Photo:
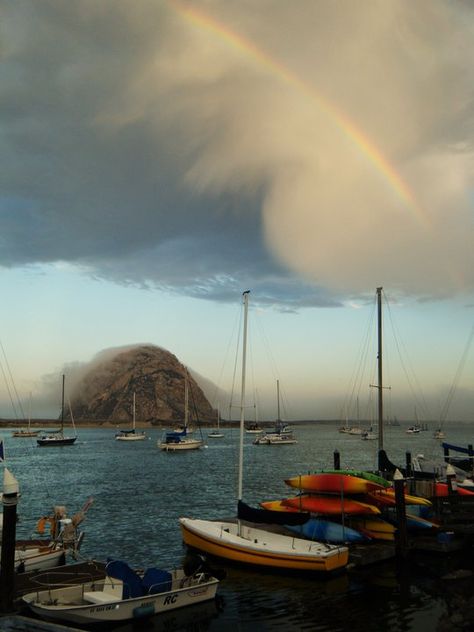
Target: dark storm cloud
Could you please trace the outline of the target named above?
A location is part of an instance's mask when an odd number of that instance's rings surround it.
[[[441,297],[472,286],[472,248],[465,236],[472,227],[472,96],[469,89],[472,16],[467,8],[429,3],[366,4],[301,2],[297,13],[288,3],[272,0],[257,6],[253,3],[197,2],[189,4],[275,54],[308,85],[308,93],[302,94],[221,38],[216,28],[207,31],[184,18],[181,3],[152,1],[22,0],[2,4],[0,85],[0,265],[13,266],[63,260],[80,266],[89,273],[119,282],[161,287],[191,296],[223,301],[246,285],[262,290],[262,301],[292,310],[305,305],[338,305],[337,292],[364,292],[381,280],[403,292]],[[362,154],[344,140],[310,94],[334,98],[392,158],[429,218],[420,226],[416,207],[405,209]],[[374,233],[389,235],[382,248],[374,243]]]

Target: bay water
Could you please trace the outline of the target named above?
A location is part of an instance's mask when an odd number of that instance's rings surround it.
[[[162,452],[157,446],[163,431],[157,428],[146,429],[146,441],[130,442],[115,441],[113,428],[84,428],[78,427],[78,441],[74,446],[39,448],[34,439],[11,439],[9,430],[3,430],[7,466],[18,480],[21,492],[17,538],[33,537],[37,520],[50,512],[54,505],[66,505],[70,517],[92,496],[94,500],[83,525],[85,536],[80,553],[82,559],[123,559],[136,569],[154,566],[169,568],[181,565],[185,554],[178,521],[181,516],[212,519],[236,516],[239,428],[224,428],[224,439],[207,439],[207,429],[201,429],[207,446],[200,450],[175,453]],[[442,579],[447,573],[466,566],[466,560],[452,555],[431,554],[418,556],[405,573],[391,561],[328,578],[291,576],[220,564],[228,574],[219,587],[217,601],[139,622],[117,625],[116,630],[225,630],[310,630],[329,632],[349,629],[353,632],[403,632],[442,629],[459,591],[459,584]],[[244,500],[250,504],[283,498],[291,492],[284,482],[285,478],[333,466],[333,452],[338,449],[342,468],[376,469],[378,443],[339,433],[337,422],[294,424],[298,444],[282,446],[254,446],[253,435],[245,435],[244,458]],[[404,465],[406,451],[429,458],[442,457],[441,441],[433,439],[434,422],[428,431],[413,435],[406,434],[407,425],[386,427],[384,446],[392,462]],[[472,424],[449,422],[445,428],[447,442],[464,446],[473,442]]]

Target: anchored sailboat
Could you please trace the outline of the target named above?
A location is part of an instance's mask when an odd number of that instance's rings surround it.
[[[220,411],[218,406],[217,413],[217,424],[216,428],[212,429],[210,433],[208,433],[208,437],[211,438],[222,438],[225,436],[224,435],[220,429]]]
[[[132,414],[132,429],[126,430],[120,430],[115,436],[115,440],[126,441],[132,441],[145,440],[146,436],[144,431],[140,432],[136,432],[136,397],[134,391],[133,395]]]
[[[161,450],[168,451],[178,451],[199,449],[204,445],[204,441],[190,437],[188,433],[189,409],[189,397],[188,374],[186,369],[185,378],[185,390],[184,413],[184,429],[166,432],[164,438],[158,441],[158,446]]]
[[[286,535],[265,529],[259,524],[238,518],[234,520],[205,520],[182,517],[180,523],[184,542],[188,546],[221,558],[259,567],[270,567],[287,570],[316,571],[329,571],[347,566],[348,558],[348,547],[330,545]],[[248,298],[249,291],[243,292],[244,318],[242,354],[242,372],[240,414],[240,429],[238,487],[238,515],[251,516],[251,520],[258,520],[276,523],[278,518],[270,518],[277,513],[253,509],[242,503],[243,481],[243,459],[246,357]]]
[[[65,379],[65,374],[62,377],[62,395],[61,418],[61,423],[59,431],[55,431],[43,434],[37,441],[38,446],[42,447],[53,446],[61,446],[74,444],[77,438],[77,433],[73,436],[66,436],[64,433],[64,401]],[[71,414],[71,421],[75,432],[74,420]]]

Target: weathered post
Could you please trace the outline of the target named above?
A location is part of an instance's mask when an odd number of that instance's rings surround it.
[[[456,473],[454,469],[451,464],[448,464],[446,470],[447,483],[448,491],[448,498],[451,511],[453,514],[456,510],[458,499],[458,490],[456,478]]]
[[[340,470],[340,454],[338,450],[336,449],[333,454],[334,469],[336,470]]]
[[[393,480],[395,492],[397,523],[398,527],[395,536],[397,558],[402,559],[406,558],[408,550],[407,528],[406,521],[405,490],[405,479],[398,469],[394,472]]]
[[[19,492],[19,486],[17,481],[6,467],[4,471],[3,495],[2,499],[3,509],[3,527],[1,549],[0,590],[0,597],[1,611],[5,613],[13,611],[13,605],[15,590],[15,554],[16,532],[17,508]]]
[[[405,455],[406,459],[406,476],[408,477],[412,476],[412,463],[411,452],[407,451]]]

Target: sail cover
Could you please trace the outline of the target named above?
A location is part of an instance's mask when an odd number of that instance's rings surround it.
[[[257,508],[253,508],[240,500],[238,502],[238,518],[249,521],[249,522],[270,524],[285,525],[299,525],[303,524],[309,520],[310,514],[305,512],[275,511]]]

